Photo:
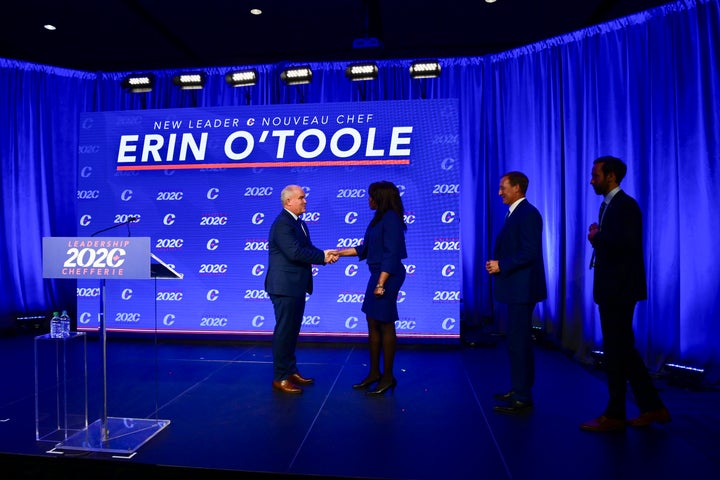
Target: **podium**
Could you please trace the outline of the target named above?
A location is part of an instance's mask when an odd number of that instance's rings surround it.
[[[36,336],[34,340],[35,366],[35,422],[36,440],[56,442],[63,441],[87,427],[87,374],[86,337],[85,333],[71,332],[68,337],[54,338],[49,334]]]
[[[112,417],[108,415],[107,372],[106,286],[106,281],[116,279],[182,279],[183,275],[151,253],[149,237],[43,237],[43,277],[67,279],[98,279],[101,283],[101,303],[99,316],[101,341],[102,395],[102,412],[101,417],[54,447],[59,450],[75,450],[130,455],[169,425],[171,420],[157,419],[157,402],[155,406],[155,418]]]

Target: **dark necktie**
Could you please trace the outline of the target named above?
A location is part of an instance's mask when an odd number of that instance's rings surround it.
[[[303,224],[302,220],[298,216],[297,222],[300,228],[307,238],[307,232],[304,225]]]
[[[598,225],[602,225],[601,224],[603,217],[607,204],[603,201],[600,206],[598,217]],[[594,268],[595,263],[596,253],[594,249],[593,250],[590,263],[590,269]]]

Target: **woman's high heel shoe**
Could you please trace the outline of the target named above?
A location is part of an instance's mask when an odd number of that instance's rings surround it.
[[[365,379],[361,382],[357,384],[352,385],[352,388],[357,390],[366,389],[372,385],[380,380],[380,376],[373,378],[367,378]]]
[[[397,381],[394,377],[390,384],[382,385],[378,384],[376,388],[372,390],[367,391],[366,394],[376,396],[384,395],[386,391],[390,390],[394,395],[394,390],[397,385]]]

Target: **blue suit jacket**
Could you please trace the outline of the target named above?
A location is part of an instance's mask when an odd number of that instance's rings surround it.
[[[404,267],[401,260],[407,257],[404,226],[403,221],[394,211],[388,210],[377,224],[367,228],[362,245],[355,247],[360,260],[366,259],[371,271],[380,272],[384,271],[394,275],[404,274]]]
[[[621,189],[611,200],[604,213],[600,230],[592,240],[595,251],[593,295],[595,303],[630,303],[647,298],[647,289],[643,251],[642,213],[636,201]]]
[[[547,298],[547,292],[542,245],[542,218],[538,210],[526,199],[519,203],[513,212],[506,220],[496,239],[493,258],[499,262],[500,272],[494,275],[494,298],[499,302],[508,304],[512,303],[533,304]]]
[[[312,293],[313,288],[312,277],[312,264],[324,264],[325,255],[323,251],[313,246],[309,236],[309,231],[305,225],[305,233],[301,226],[302,221],[296,221],[289,212],[283,209],[271,226],[268,241],[269,260],[265,280],[265,291],[270,294],[299,297],[304,297],[306,293]]]

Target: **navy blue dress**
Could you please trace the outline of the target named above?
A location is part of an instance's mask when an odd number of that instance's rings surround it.
[[[370,274],[361,310],[369,317],[381,322],[395,322],[399,317],[397,306],[397,297],[406,276],[406,272],[401,260],[407,258],[404,224],[402,219],[393,211],[387,211],[376,225],[368,226],[364,236],[363,244],[356,248],[360,260],[366,259]],[[375,297],[374,290],[382,271],[389,272],[390,276],[384,284],[385,292],[382,297]]]

